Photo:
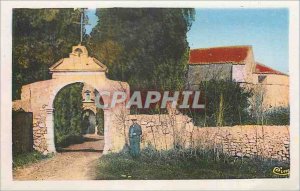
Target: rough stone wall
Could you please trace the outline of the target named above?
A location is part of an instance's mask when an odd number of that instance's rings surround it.
[[[164,114],[166,115],[129,115],[125,118],[123,118],[123,121],[115,118],[114,121],[112,133],[113,137],[112,137],[114,145],[113,146],[113,151],[117,152],[124,147],[125,143],[129,143],[128,138],[128,134],[130,125],[132,125],[131,118],[137,118],[137,122],[141,125],[143,133],[141,147],[143,148],[149,145],[153,146],[157,149],[162,149],[164,150],[173,148],[173,135],[177,134],[178,127],[184,126],[188,124],[192,126],[194,125],[191,123],[186,123],[191,120],[189,117],[182,115],[170,115]]]
[[[260,126],[256,125],[225,127],[207,127],[203,128],[194,126],[189,117],[182,115],[130,115],[126,120],[125,126],[116,124],[113,129],[113,147],[116,152],[122,149],[127,141],[128,144],[128,133],[131,122],[130,118],[137,118],[138,123],[141,125],[143,133],[141,144],[141,148],[144,148],[150,145],[159,150],[166,150],[174,148],[175,145],[179,145],[185,148],[192,148],[213,149],[217,152],[222,153],[226,153],[232,156],[241,157],[260,157],[286,161],[289,160],[289,126]]]
[[[34,144],[33,148],[38,151],[47,153],[47,136],[46,117],[46,112],[42,107],[40,113],[34,115],[33,120],[33,138]]]
[[[26,101],[22,100],[15,100],[14,102],[13,100],[12,108],[14,111],[23,110],[27,112],[27,111],[31,111],[30,106],[30,100],[24,100]]]
[[[289,145],[290,141],[289,136],[289,126],[269,126],[249,125],[246,126],[222,127],[196,128],[195,130],[194,128],[193,139],[195,145],[200,145],[206,148],[215,148],[219,151],[230,154],[230,155],[240,157],[258,157],[268,158],[286,161],[289,160],[290,155],[289,152]]]
[[[47,150],[47,136],[46,117],[46,113],[45,106],[39,109],[39,111],[34,112],[33,115],[32,127],[33,129],[33,148],[38,151],[43,152]],[[28,109],[30,104],[28,100],[28,102],[24,102],[20,100],[16,100],[18,101],[13,102],[13,110],[16,111],[21,109],[22,110],[27,111],[31,111],[31,109]]]
[[[17,110],[21,109],[25,111],[30,112],[29,111],[33,113],[33,148],[40,152],[47,152],[47,138],[46,115],[46,111],[47,105],[49,101],[49,95],[52,89],[50,79],[42,82],[37,82],[23,86],[22,85],[22,89],[21,100],[17,100],[13,101],[13,105],[12,109]]]

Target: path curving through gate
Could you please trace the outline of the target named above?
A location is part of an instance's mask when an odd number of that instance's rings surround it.
[[[31,164],[15,170],[13,172],[13,176],[14,180],[95,180],[97,173],[97,163],[102,154],[104,146],[104,137],[97,135],[85,135],[85,142],[78,144],[71,145],[65,148],[59,152],[52,158],[41,161],[37,163]]]

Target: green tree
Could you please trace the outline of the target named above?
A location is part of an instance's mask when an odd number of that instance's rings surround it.
[[[56,146],[64,146],[69,144],[74,143],[81,139],[82,131],[81,127],[82,109],[82,93],[83,83],[76,83],[67,86],[60,90],[56,96],[54,102],[54,106],[55,110],[54,114],[55,134],[55,140]]]
[[[20,94],[21,86],[30,83],[37,81],[49,79],[50,77],[48,68],[60,59],[67,56],[72,46],[78,44],[80,41],[80,26],[74,22],[80,22],[80,14],[79,10],[69,9],[13,9],[13,23],[12,62],[13,69],[12,88],[12,93],[13,99],[20,99]]]
[[[203,94],[202,99],[204,99],[205,105],[205,110],[197,111],[193,110],[189,111],[189,115],[193,118],[196,125],[203,126],[230,126],[240,124],[245,124],[252,123],[252,120],[248,110],[250,105],[249,99],[252,95],[252,91],[247,89],[243,87],[238,83],[229,81],[219,81],[211,80],[200,83],[200,90]]]
[[[156,8],[143,8],[139,9],[129,8],[112,8],[108,9],[97,9],[96,14],[99,18],[99,22],[93,30],[87,44],[92,54],[108,66],[110,79],[126,81],[130,84],[131,89],[179,89],[183,87],[189,48],[186,35],[191,26],[194,16],[194,9]]]

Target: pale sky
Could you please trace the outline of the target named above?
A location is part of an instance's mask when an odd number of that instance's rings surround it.
[[[196,9],[195,20],[192,25],[191,29],[187,34],[188,41],[191,48],[201,48],[221,46],[244,45],[252,45],[254,53],[255,60],[280,71],[288,74],[288,42],[289,14],[288,9],[212,9]],[[95,10],[88,10],[87,14],[90,19],[90,25],[86,26],[86,31],[88,35],[99,20],[95,15]]]

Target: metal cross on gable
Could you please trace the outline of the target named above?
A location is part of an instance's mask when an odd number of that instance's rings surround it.
[[[83,35],[84,26],[87,25],[89,25],[88,20],[88,19],[85,14],[85,10],[88,8],[78,8],[74,9],[74,10],[78,9],[80,12],[80,16],[81,14],[80,18],[80,22],[75,22],[73,23],[80,24],[80,44],[82,43]]]

